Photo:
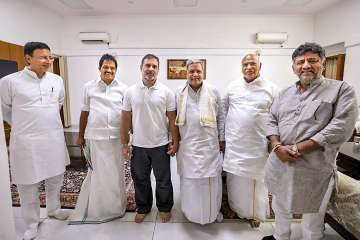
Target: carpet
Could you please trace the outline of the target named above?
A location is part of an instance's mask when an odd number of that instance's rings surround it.
[[[64,179],[60,194],[60,200],[62,208],[66,208],[71,209],[75,208],[78,196],[80,192],[81,186],[87,174],[87,169],[80,170],[76,169],[67,169],[64,175]],[[130,169],[130,165],[128,161],[125,161],[125,178],[127,198],[127,211],[135,211],[136,207],[135,200],[135,192],[131,176]],[[20,201],[19,196],[16,185],[11,184],[11,190],[12,202],[13,206],[20,206]],[[39,190],[40,194],[39,195],[41,207],[46,207],[45,186],[44,181],[40,182]]]
[[[66,208],[71,209],[75,208],[78,196],[79,195],[82,183],[86,177],[87,171],[86,169],[82,170],[74,169],[67,169],[64,175],[64,180],[60,195],[60,200],[62,208]],[[136,211],[135,192],[131,175],[130,169],[130,165],[127,160],[125,163],[125,176],[127,199],[127,211]],[[226,183],[226,179],[227,178],[223,177],[223,188],[221,212],[223,213],[224,219],[240,219],[235,212],[230,209],[227,198]],[[16,185],[12,184],[11,189],[12,200],[13,206],[20,206],[20,201],[19,196]],[[46,202],[44,182],[41,182],[39,187],[41,207],[46,207]],[[274,217],[274,213],[271,207],[271,202],[272,198],[270,193],[269,195],[269,206],[267,218],[272,220]],[[295,215],[294,218],[302,218],[299,215]]]

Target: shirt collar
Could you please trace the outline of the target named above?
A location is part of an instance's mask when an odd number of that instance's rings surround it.
[[[115,77],[111,83],[109,84],[111,85],[107,85],[99,76],[96,82],[98,84],[108,86],[114,86],[119,85],[119,80]]]
[[[262,79],[260,76],[258,77],[252,81],[251,82],[247,82],[243,77],[243,81],[244,81],[246,85],[259,85],[261,83],[261,79]]]
[[[159,87],[158,80],[156,80],[154,85],[149,88],[150,89],[158,89]],[[139,85],[141,89],[142,88],[148,88],[144,85],[143,81],[140,81]]]
[[[40,80],[43,79],[47,76],[47,72],[45,72],[45,73],[41,79],[39,79],[37,75],[34,71],[30,70],[29,66],[25,66],[24,71],[25,73],[33,78]]]
[[[314,88],[314,87],[319,85],[324,81],[324,77],[322,75],[319,79],[313,80],[310,84],[309,90],[310,89]],[[296,87],[298,90],[300,85],[300,81],[299,79],[296,83]]]

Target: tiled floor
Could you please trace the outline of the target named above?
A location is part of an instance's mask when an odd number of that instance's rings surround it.
[[[181,212],[180,207],[179,177],[176,172],[176,165],[175,159],[172,159],[172,175],[174,191],[174,207],[172,213],[173,217],[170,223],[160,223],[157,210],[154,207],[152,211],[146,218],[144,223],[138,224],[134,223],[133,220],[135,213],[127,213],[123,218],[107,223],[95,225],[67,225],[67,222],[47,218],[44,209],[41,209],[41,214],[42,222],[40,226],[40,234],[37,240],[98,240],[180,240],[230,240],[234,239],[253,240],[261,239],[263,236],[272,234],[274,229],[273,223],[269,222],[261,224],[260,228],[253,229],[246,223],[233,220],[226,220],[221,223],[215,223],[204,226],[188,222]],[[15,221],[18,240],[22,239],[22,235],[25,230],[25,226],[19,208],[14,208]],[[344,239],[328,226],[326,226],[325,239],[332,240],[339,240]],[[292,239],[301,239],[301,235],[300,224],[292,224],[293,234]],[[155,178],[152,178],[153,183]]]

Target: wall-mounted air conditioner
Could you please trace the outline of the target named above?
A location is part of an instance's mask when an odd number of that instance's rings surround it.
[[[106,44],[110,42],[110,37],[109,33],[105,32],[80,32],[78,36],[81,41],[81,42],[86,43],[106,43]]]
[[[265,44],[282,44],[287,41],[288,35],[288,34],[284,32],[274,33],[269,33],[259,32],[257,33],[256,34],[256,43]]]

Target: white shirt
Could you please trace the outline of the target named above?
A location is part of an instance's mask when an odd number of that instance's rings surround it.
[[[60,76],[47,72],[40,80],[34,72],[26,68],[16,73],[4,77],[0,82],[0,88],[2,103],[2,108],[5,115],[4,119],[10,123],[12,128],[10,142],[10,162],[12,178],[13,182],[20,184],[31,184],[39,182],[47,178],[62,174],[65,170],[65,163],[69,163],[69,159],[65,143],[63,128],[60,117],[59,111],[64,99],[64,95],[63,82]]]
[[[127,86],[115,78],[112,82],[108,85],[99,78],[96,80],[90,81],[85,84],[83,99],[81,110],[89,112],[88,121],[85,132],[85,138],[87,139],[100,140],[118,138],[120,137],[120,124],[123,99]]]
[[[219,130],[220,124],[219,119],[221,119],[223,112],[222,110],[220,94],[214,86],[207,84],[206,85],[214,98],[213,104],[215,104],[217,124],[217,128],[202,126],[200,124],[200,115],[199,100],[201,89],[196,92],[190,87],[188,89],[188,95],[186,103],[186,120],[184,125],[179,126],[181,141],[179,146],[179,150],[177,154],[178,170],[178,174],[186,178],[197,178],[214,177],[219,175],[222,169],[221,167],[222,163],[220,155],[219,144]],[[179,101],[180,90],[178,90],[176,94],[176,99]]]
[[[130,87],[128,89],[125,94],[123,105],[123,111],[132,111],[132,117],[133,139],[132,145],[145,148],[152,148],[165,145],[169,143],[168,128],[168,120],[165,112],[175,111],[175,97],[172,91],[168,87],[157,81],[152,87],[148,88],[141,82]]]
[[[239,79],[232,82],[228,87],[227,92],[223,100],[225,110],[225,133],[226,147],[223,165],[224,170],[239,176],[243,176],[253,178],[262,178],[264,175],[264,167],[268,155],[267,148],[267,141],[265,131],[265,125],[269,115],[269,110],[275,96],[278,92],[278,88],[272,83],[261,78],[257,78],[248,84],[244,79]]]

